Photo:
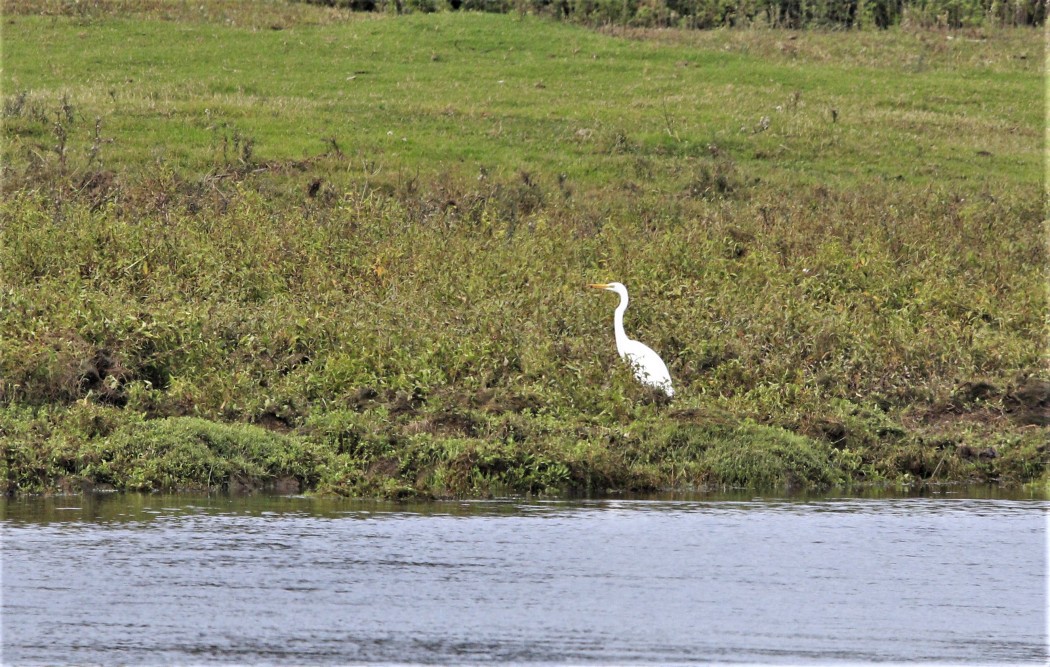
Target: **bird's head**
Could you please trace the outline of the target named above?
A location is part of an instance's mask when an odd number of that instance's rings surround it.
[[[608,283],[590,284],[589,287],[599,289],[616,292],[618,294],[622,296],[626,296],[627,290],[624,284],[617,282]]]

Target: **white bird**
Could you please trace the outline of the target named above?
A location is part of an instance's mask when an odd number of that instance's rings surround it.
[[[628,338],[623,328],[623,316],[628,304],[628,293],[626,287],[618,282],[603,284],[590,284],[589,287],[615,292],[620,296],[620,302],[614,313],[614,326],[616,345],[619,356],[630,364],[637,379],[644,385],[663,391],[670,397],[674,395],[670,373],[665,363],[655,351],[639,341]]]

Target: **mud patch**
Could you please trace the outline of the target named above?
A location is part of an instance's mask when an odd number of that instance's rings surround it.
[[[1050,426],[1050,381],[1038,378],[1028,378],[1015,389],[1007,394],[1003,400],[1005,411],[1016,422],[1022,425]]]

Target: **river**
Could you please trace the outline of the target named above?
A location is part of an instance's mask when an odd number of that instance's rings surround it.
[[[286,497],[111,496],[2,501],[2,664],[523,664],[856,663],[1047,664],[1047,520],[1050,501],[1012,497],[811,498],[789,499],[751,497],[458,502],[409,505]]]

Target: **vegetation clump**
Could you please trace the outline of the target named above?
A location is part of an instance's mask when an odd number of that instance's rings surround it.
[[[667,31],[618,35],[530,17],[451,13],[369,17],[294,3],[260,14],[258,3],[115,3],[94,3],[94,14],[46,16],[15,3],[5,28],[3,192],[0,221],[0,484],[4,493],[181,489],[310,491],[350,495],[434,497],[726,488],[814,489],[855,484],[1048,483],[1048,399],[1041,65],[1028,28],[996,29],[963,49],[941,32]],[[638,386],[613,349],[611,304],[586,290],[589,282],[621,280],[632,290],[626,328],[667,360],[678,393],[669,405]],[[85,61],[79,36],[89,22],[98,58]],[[190,53],[172,47],[188,39],[203,45]],[[244,65],[235,78],[222,71],[233,60]]]

